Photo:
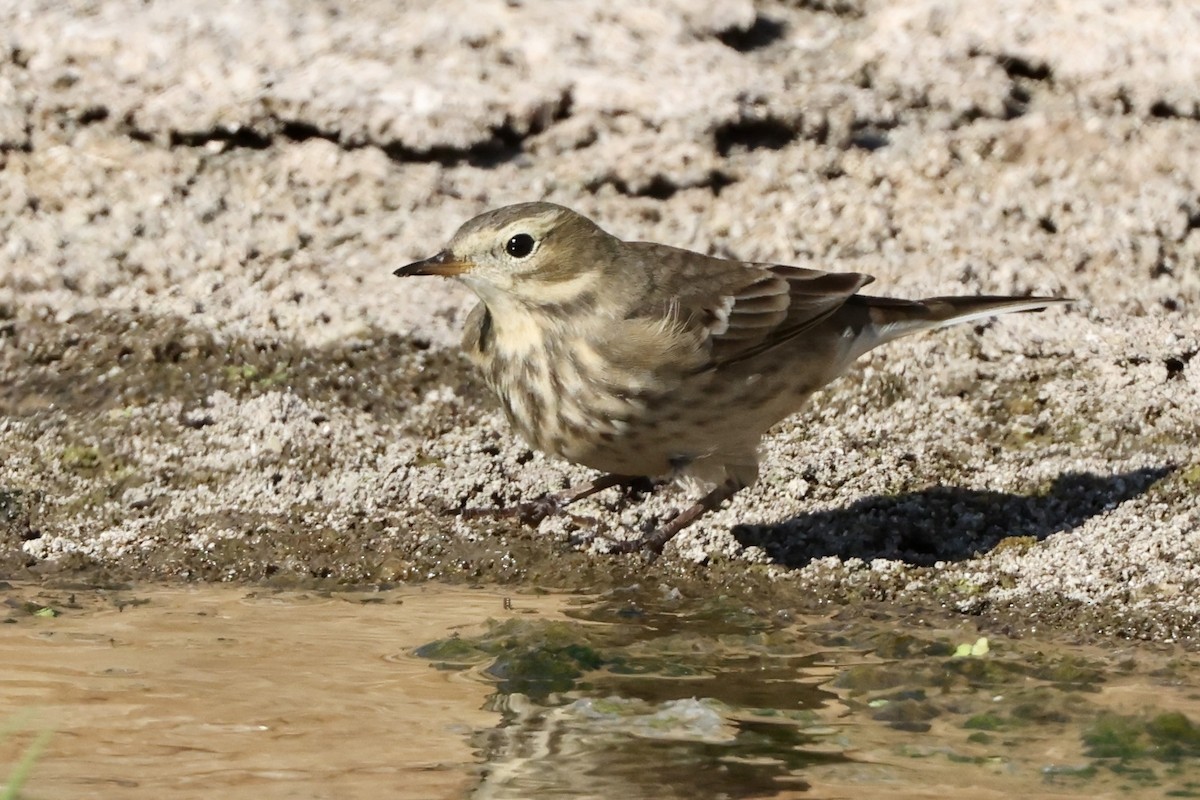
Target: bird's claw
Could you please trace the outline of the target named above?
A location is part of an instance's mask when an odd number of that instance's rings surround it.
[[[562,511],[564,506],[554,496],[546,496],[532,501],[522,502],[512,506],[493,508],[467,508],[462,513],[464,517],[472,518],[485,517],[515,517],[522,523],[536,528],[541,521]]]
[[[631,555],[640,554],[649,562],[655,561],[661,554],[665,541],[661,541],[657,531],[648,535],[642,536],[635,539],[614,541],[609,544],[608,553],[619,555]]]
[[[563,505],[554,496],[546,496],[535,500],[521,503],[514,507],[513,512],[521,522],[531,527],[536,527],[545,519],[560,513],[563,509]]]

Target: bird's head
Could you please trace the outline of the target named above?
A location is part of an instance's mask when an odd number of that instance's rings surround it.
[[[540,306],[575,299],[569,295],[583,292],[604,277],[605,265],[612,263],[611,253],[618,241],[590,220],[564,207],[544,202],[534,202],[507,206],[475,217],[461,226],[444,250],[429,258],[409,264],[394,271],[397,276],[432,275],[457,277],[473,289],[485,303],[517,300],[527,305]]]

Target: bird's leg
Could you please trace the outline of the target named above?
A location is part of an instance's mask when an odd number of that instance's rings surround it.
[[[536,526],[545,518],[562,512],[570,504],[612,487],[626,485],[639,479],[637,477],[612,474],[606,474],[555,494],[547,494],[535,500],[518,504],[513,510],[525,524]]]
[[[611,487],[618,486],[639,486],[645,479],[639,476],[632,476],[613,474],[604,474],[592,480],[568,489],[554,496],[558,499],[560,506],[565,506],[576,501],[590,496]]]
[[[677,534],[710,511],[715,510],[745,486],[743,482],[730,478],[718,485],[691,506],[681,512],[659,529],[637,540],[618,543],[614,548],[614,552],[625,553],[644,551],[659,555],[667,543]]]
[[[606,474],[558,493],[544,495],[537,499],[498,509],[468,509],[465,514],[473,516],[516,516],[525,524],[536,526],[545,518],[561,512],[570,504],[611,487],[635,484],[642,479],[638,476]]]

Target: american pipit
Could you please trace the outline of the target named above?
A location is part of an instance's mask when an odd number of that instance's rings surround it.
[[[1044,297],[937,297],[911,301],[856,294],[872,277],[857,273],[833,273],[792,266],[727,260],[655,243],[621,241],[582,216],[554,203],[534,202],[500,208],[465,222],[442,252],[394,271],[397,276],[430,275],[455,276],[482,300],[468,318],[462,345],[501,401],[509,422],[534,449],[608,473],[585,485],[520,507],[532,520],[600,490],[653,477],[693,476],[716,486],[706,496],[634,545],[657,551],[679,531],[758,479],[757,445],[770,426],[799,410],[813,392],[842,374],[854,360],[875,347],[905,335],[1007,312],[1038,310],[1063,300]]]

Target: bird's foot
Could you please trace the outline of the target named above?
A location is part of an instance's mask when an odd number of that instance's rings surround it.
[[[491,508],[465,508],[461,514],[466,518],[474,518],[487,517],[493,518],[506,517],[514,517],[522,523],[531,527],[536,527],[546,518],[557,514],[564,510],[565,505],[556,495],[545,495],[534,500],[523,502],[510,506]]]
[[[612,541],[609,545],[608,550],[611,554],[622,555],[640,554],[650,561],[656,560],[661,554],[665,545],[678,531],[670,530],[670,524],[637,538],[624,540]]]
[[[544,519],[561,513],[565,507],[559,498],[553,495],[547,495],[534,500],[520,503],[512,509],[514,514],[523,524],[532,527],[537,527]]]
[[[576,501],[590,496],[613,486],[634,486],[633,492],[646,487],[653,488],[653,483],[646,479],[611,474],[601,476],[591,481],[555,494],[545,494],[534,500],[499,508],[468,508],[463,511],[463,517],[515,517],[524,524],[535,527],[545,519],[563,512],[566,507]],[[571,515],[572,520],[578,524],[596,523],[589,518]]]

